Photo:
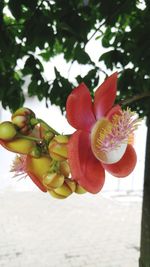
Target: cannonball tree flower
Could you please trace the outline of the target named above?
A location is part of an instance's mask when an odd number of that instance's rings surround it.
[[[103,82],[96,91],[93,102],[89,91],[86,85],[82,83],[72,91],[67,100],[66,107],[66,113],[68,122],[76,129],[77,129],[70,138],[68,145],[68,156],[72,177],[75,180],[88,191],[92,193],[96,193],[100,191],[104,184],[105,178],[105,170],[117,177],[124,177],[129,175],[133,170],[136,164],[136,153],[132,145],[133,135],[134,130],[137,128],[139,120],[128,107],[124,112],[119,105],[113,105],[116,97],[117,83],[117,73],[114,73]]]

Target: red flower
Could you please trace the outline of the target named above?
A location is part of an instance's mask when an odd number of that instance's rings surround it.
[[[71,92],[67,100],[66,109],[68,122],[77,130],[71,137],[68,144],[68,156],[72,177],[75,180],[88,191],[92,193],[96,193],[100,191],[103,186],[105,178],[105,169],[113,175],[117,177],[124,177],[130,174],[133,170],[136,164],[136,154],[134,149],[131,144],[130,140],[133,139],[133,132],[137,127],[138,119],[133,118],[135,114],[128,109],[126,111],[122,111],[121,107],[118,105],[113,106],[116,97],[117,81],[117,73],[115,73],[106,79],[100,87],[96,91],[94,101],[93,103],[88,89],[84,83],[81,84]]]

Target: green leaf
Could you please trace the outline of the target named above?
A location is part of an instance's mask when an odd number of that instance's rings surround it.
[[[51,90],[49,95],[51,103],[56,105],[60,106],[62,112],[66,111],[65,110],[65,107],[68,95],[71,93],[72,89],[72,85],[68,80],[61,76],[59,72],[58,72],[56,68],[55,67],[56,78],[51,86]]]
[[[113,33],[111,31],[111,27],[108,27],[105,32],[105,33],[102,38],[102,43],[103,47],[107,48],[111,46],[110,42],[113,36]]]
[[[114,50],[112,50],[110,51],[105,53],[100,56],[99,61],[104,61],[105,64],[107,68],[111,69],[112,71],[113,67],[112,56],[114,52]]]
[[[83,82],[85,83],[92,93],[93,91],[93,89],[98,85],[99,79],[99,73],[98,68],[95,68],[91,70],[83,77],[82,78],[79,74],[76,78],[76,79],[79,84]]]
[[[92,64],[92,62],[88,54],[87,54],[78,44],[74,50],[74,59],[77,60],[78,63],[81,64]]]

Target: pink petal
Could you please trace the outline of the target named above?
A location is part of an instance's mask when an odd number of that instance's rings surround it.
[[[71,137],[69,141],[68,148],[68,155],[69,163],[71,170],[72,178],[77,181],[80,185],[88,191],[88,192],[95,193],[99,192],[103,186],[105,178],[105,175],[104,170],[101,164],[94,156],[91,150],[89,134],[85,132],[81,131],[76,131]]]
[[[91,131],[90,130],[95,121],[95,118],[93,112],[93,108],[92,101],[89,90],[88,89],[84,83],[82,83],[76,88],[75,88],[69,96],[67,100],[66,107],[67,119],[68,121],[74,128],[87,131]]]
[[[124,177],[128,176],[134,169],[137,161],[137,158],[136,153],[132,145],[128,145],[125,153],[121,159],[116,163],[112,164],[102,164],[105,170],[106,170],[114,176],[121,178]]]
[[[112,107],[114,103],[116,97],[117,81],[117,74],[116,72],[113,74],[104,81],[96,91],[95,93],[94,106],[94,111],[97,119],[101,118],[101,117],[105,116],[105,115]]]

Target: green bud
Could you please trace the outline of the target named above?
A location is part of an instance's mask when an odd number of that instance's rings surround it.
[[[45,187],[49,190],[55,189],[62,186],[64,182],[64,176],[60,174],[56,173],[50,173],[46,174],[43,178],[43,183]]]
[[[0,139],[2,139],[4,141],[8,141],[13,139],[17,133],[16,129],[13,123],[12,123],[8,121],[4,121],[6,122],[2,122],[0,125]]]
[[[10,151],[21,154],[30,154],[36,146],[36,143],[34,141],[28,140],[21,138],[15,138],[15,139],[8,141],[4,141],[1,143],[3,147]]]
[[[70,168],[68,162],[69,161],[60,161],[59,167],[60,173],[64,175],[65,177],[69,177],[70,173]]]
[[[76,182],[76,186],[75,193],[79,194],[83,194],[87,192],[84,188],[77,183]]]
[[[65,180],[62,186],[57,188],[53,190],[48,190],[48,191],[52,197],[53,196],[55,198],[62,199],[66,198],[72,194],[75,190],[76,186],[75,182],[68,178],[65,178]]]

